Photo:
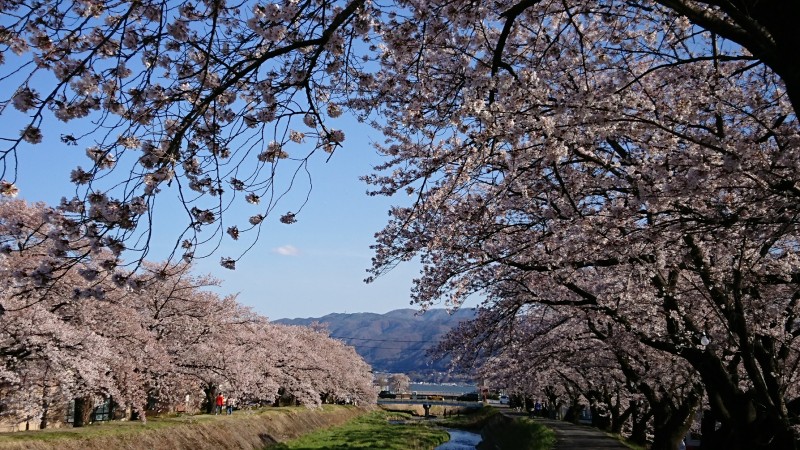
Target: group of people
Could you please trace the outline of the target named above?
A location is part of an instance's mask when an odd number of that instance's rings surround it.
[[[221,391],[217,396],[215,402],[215,415],[222,414],[223,407],[225,407],[226,413],[227,415],[231,415],[233,411],[233,405],[234,401],[231,397],[225,398]]]

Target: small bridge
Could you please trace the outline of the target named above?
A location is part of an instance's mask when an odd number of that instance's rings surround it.
[[[401,404],[410,405],[428,405],[433,406],[437,405],[442,406],[472,408],[480,408],[484,405],[482,402],[474,401],[466,401],[450,400],[446,399],[442,400],[433,400],[421,398],[413,399],[403,399],[379,398],[377,403],[381,405]]]

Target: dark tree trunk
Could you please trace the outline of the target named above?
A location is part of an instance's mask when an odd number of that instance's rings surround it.
[[[48,425],[49,403],[49,399],[48,397],[49,393],[48,378],[49,368],[49,363],[45,368],[44,373],[42,379],[42,393],[41,402],[42,414],[39,426],[40,429],[45,429]]]
[[[532,411],[535,403],[531,397],[525,396],[523,400],[523,407],[525,411],[525,412]]]
[[[544,392],[547,402],[547,408],[549,412],[549,418],[554,419],[562,419],[559,416],[559,411],[562,405],[563,404],[559,401],[559,397],[555,389],[551,386],[547,386],[549,387],[545,387]]]
[[[693,22],[741,45],[771,68],[783,80],[788,97],[796,114],[800,112],[800,66],[797,62],[800,49],[800,35],[797,31],[797,24],[800,19],[800,3],[795,0],[758,0],[712,1],[697,2],[710,4],[720,8],[736,25],[728,25],[725,20],[718,20],[716,15],[706,15],[699,11],[704,9],[685,6],[693,2],[670,0],[656,0],[660,3],[686,16]]]
[[[48,425],[49,404],[48,395],[48,387],[46,383],[43,388],[41,408],[42,408],[42,414],[39,426],[40,429],[46,429]]]
[[[563,419],[578,425],[582,409],[580,403],[580,397],[574,396],[570,398],[570,405],[566,417]]]
[[[651,416],[647,415],[643,415],[637,417],[633,419],[632,427],[632,431],[630,436],[630,440],[634,443],[641,446],[645,446],[647,443],[647,423]]]
[[[621,432],[625,419],[626,418],[621,418],[621,401],[618,388],[615,393],[609,392],[608,388],[604,388],[599,392],[600,396],[600,400],[607,406],[604,412],[604,417],[595,419],[593,414],[593,422],[597,427],[610,432],[619,434]]]
[[[73,427],[82,427],[90,423],[93,405],[90,397],[79,397],[74,399],[74,405]]]
[[[770,411],[765,407],[760,407],[750,395],[740,394],[735,402],[728,399],[722,401],[728,408],[729,415],[724,416],[719,413],[720,406],[718,401],[716,405],[712,402],[712,411],[708,411],[704,414],[702,449],[723,448],[733,450],[798,450],[797,442],[788,420]]]
[[[621,434],[624,426],[628,419],[631,418],[633,412],[634,412],[635,407],[632,403],[625,410],[620,413],[620,406],[618,405],[611,409],[612,415],[611,432],[617,434]]]
[[[703,448],[723,448],[733,450],[797,450],[798,446],[792,429],[786,404],[782,396],[772,396],[762,390],[741,391],[735,373],[729,373],[727,368],[712,354],[694,355],[693,363],[701,374],[707,390],[710,410],[704,419]],[[773,390],[778,390],[777,381],[773,380],[777,386],[771,386]]]
[[[680,443],[689,429],[693,420],[701,399],[700,395],[702,391],[699,387],[693,391],[676,406],[667,394],[663,395],[663,400],[655,404],[651,403],[651,407],[653,411],[653,443],[650,450],[672,450],[677,449]]]
[[[205,396],[204,400],[200,408],[206,412],[204,413],[211,414],[214,412],[215,405],[215,401],[218,391],[217,386],[211,385],[203,388]]]
[[[766,29],[772,42],[756,45],[744,44],[752,53],[766,62],[783,80],[790,100],[796,113],[800,113],[800,66],[797,59],[800,55],[800,34],[797,29],[797,25],[800,20],[800,2],[783,0],[768,0],[754,1],[743,2],[749,16]],[[750,47],[764,47],[756,50]]]
[[[599,408],[595,405],[590,406],[591,416],[591,425],[594,427],[604,431],[610,431],[611,427],[611,422],[609,414],[607,410]]]
[[[39,429],[46,429],[48,425],[49,403],[50,402],[44,401],[42,405],[42,414],[39,426]]]
[[[73,427],[84,427],[84,418],[85,402],[83,398],[74,398],[73,423]]]

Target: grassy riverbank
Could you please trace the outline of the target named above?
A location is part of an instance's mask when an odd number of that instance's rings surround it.
[[[311,409],[302,407],[286,408],[267,408],[255,411],[238,411],[230,416],[199,415],[189,416],[150,418],[147,423],[118,421],[99,423],[80,428],[65,428],[0,434],[0,450],[104,450],[110,448],[119,448],[161,450],[211,448],[222,450],[235,449],[257,449],[298,437],[313,430],[341,425],[365,413],[366,409],[344,406],[327,405],[323,408]]]
[[[555,446],[556,440],[554,431],[541,424],[529,418],[510,419],[498,414],[501,418],[495,422],[490,422],[483,430],[484,441],[488,444],[485,448],[489,448],[505,450],[550,450]]]
[[[294,450],[320,449],[324,450],[365,449],[400,450],[429,450],[448,440],[447,432],[438,427],[460,428],[483,434],[486,443],[477,448],[507,449],[512,450],[551,450],[555,443],[555,435],[552,430],[528,418],[512,419],[501,414],[495,409],[490,407],[478,410],[472,413],[433,420],[425,420],[404,412],[379,410],[366,414],[343,425],[309,434],[295,440],[289,441],[267,449]],[[392,424],[392,420],[405,421],[405,424]]]
[[[510,447],[525,450],[547,450],[551,449],[555,446],[556,440],[554,431],[539,423],[533,421],[532,419],[524,418],[510,429],[509,438],[512,442],[516,441],[526,443],[525,445]]]
[[[433,427],[427,422],[412,422],[411,414],[376,410],[340,426],[312,433],[291,441],[266,448],[273,449],[322,449],[329,450],[352,449],[411,450],[428,450],[432,449],[448,440],[448,435],[444,430]],[[410,421],[404,424],[392,424],[391,420]]]
[[[448,434],[440,427],[461,428],[483,433],[494,448],[521,450],[548,450],[547,429],[526,419],[513,420],[501,415],[492,408],[484,408],[477,412],[433,420],[425,420],[407,413],[377,409],[371,410],[342,406],[327,406],[319,409],[295,408],[270,408],[249,412],[240,411],[231,416],[205,415],[151,418],[146,423],[117,421],[97,424],[81,428],[69,428],[0,434],[0,450],[98,450],[110,448],[132,449],[145,448],[152,450],[213,448],[222,450],[243,449],[318,449],[333,450],[356,449],[407,450],[430,450],[448,440]],[[403,421],[403,424],[392,424],[392,420]]]
[[[449,417],[442,422],[443,426],[481,431],[485,443],[480,447],[505,450],[549,450],[553,448],[556,441],[554,432],[540,423],[525,417],[513,419],[502,415],[497,409],[490,407],[485,407],[472,414]]]

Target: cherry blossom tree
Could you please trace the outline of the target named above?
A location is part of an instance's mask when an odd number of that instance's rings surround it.
[[[276,350],[271,366],[285,374],[280,379],[283,395],[288,401],[311,405],[317,405],[324,402],[347,401],[364,404],[374,403],[377,396],[377,389],[373,387],[371,369],[355,351],[355,349],[338,340],[329,338],[327,330],[317,330],[307,327],[280,325],[272,325],[285,333],[276,343]]]
[[[82,265],[68,271],[53,272],[61,252],[52,240],[42,239],[50,227],[44,220],[49,211],[42,205],[27,206],[23,201],[0,201],[0,240],[6,248],[29,250],[12,252],[0,256],[0,280],[4,310],[0,320],[0,344],[4,373],[1,382],[7,403],[2,415],[12,415],[27,422],[37,418],[36,427],[45,428],[50,420],[52,406],[56,414],[69,399],[96,396],[113,396],[123,401],[132,399],[136,392],[126,391],[120,379],[127,378],[116,369],[127,362],[113,344],[116,335],[104,332],[109,312],[113,309],[116,293],[99,286],[102,280],[87,281],[86,273],[98,273],[102,270],[102,260],[97,261],[98,265]],[[64,283],[53,285],[43,282],[45,274],[63,279]],[[128,322],[122,319],[115,331],[123,334]],[[103,293],[101,301],[100,295],[85,297],[84,292],[95,290]],[[122,313],[114,316],[121,319],[131,315]]]
[[[647,432],[653,436],[651,448],[671,449],[676,447],[692,423],[703,393],[702,385],[696,372],[681,358],[668,357],[643,345],[622,330],[596,324],[580,310],[560,311],[544,307],[528,307],[522,302],[516,301],[517,310],[513,313],[509,300],[503,299],[506,308],[481,309],[476,319],[464,323],[439,346],[438,352],[452,354],[458,365],[467,369],[477,369],[477,376],[493,386],[501,387],[522,397],[542,401],[547,398],[547,406],[554,412],[562,405],[569,407],[568,419],[577,421],[584,406],[591,408],[593,425],[618,433],[624,432],[644,446]]]
[[[388,379],[388,384],[392,392],[400,393],[408,391],[411,381],[407,374],[400,373],[391,374]]]
[[[417,25],[402,21],[421,39],[414,45],[397,46],[382,66],[381,85],[397,86],[377,95],[384,103],[425,106],[389,109],[386,172],[370,178],[381,193],[409,192],[416,196],[415,206],[392,210],[393,219],[379,236],[374,269],[376,275],[418,255],[426,267],[412,294],[423,307],[443,299],[455,307],[470,293],[488,293],[490,299],[522,296],[529,304],[577,308],[620,327],[651,348],[683,359],[699,373],[720,426],[712,439],[729,448],[795,448],[794,415],[787,406],[794,401],[797,297],[797,122],[786,78],[740,41],[702,27],[680,12],[654,4],[648,11],[637,5],[583,3],[572,5],[536,2],[506,10],[499,23],[483,20],[490,13],[476,6],[458,12],[471,28],[430,6],[430,14]],[[464,36],[473,30],[488,39],[480,40]]]

